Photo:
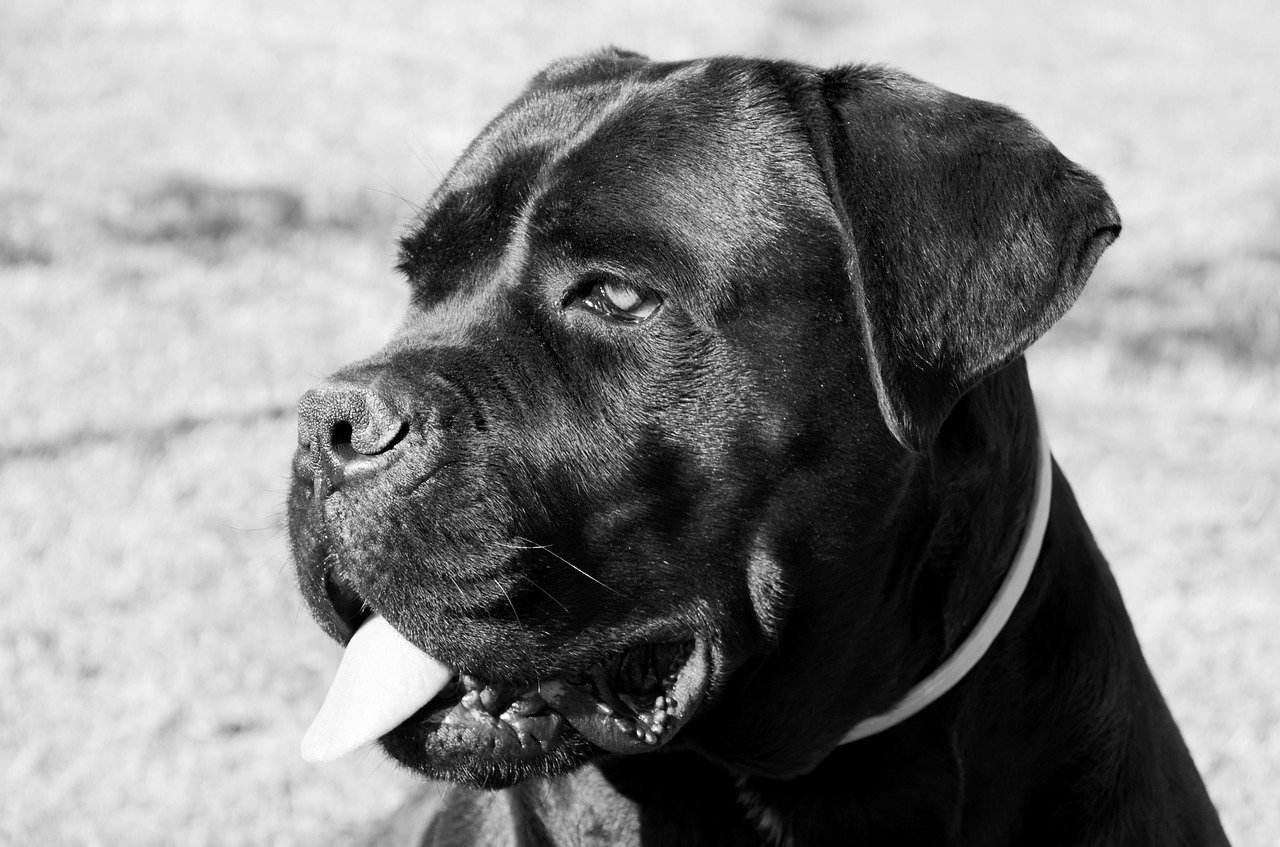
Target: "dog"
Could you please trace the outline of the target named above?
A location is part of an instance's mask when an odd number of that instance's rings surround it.
[[[863,65],[821,70],[789,62],[728,58],[668,63],[613,49],[552,64],[470,144],[402,240],[399,270],[409,283],[409,311],[388,345],[303,396],[287,515],[300,588],[318,624],[349,648],[303,752],[326,760],[373,739],[410,771],[458,785],[414,844],[817,845],[867,843],[975,845],[1226,844],[1216,812],[1145,661],[1112,576],[1059,469],[1051,462],[1021,354],[1069,308],[1122,223],[1103,186],[1010,109],[947,92],[890,68]]]

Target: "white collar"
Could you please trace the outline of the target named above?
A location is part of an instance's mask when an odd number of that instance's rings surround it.
[[[911,717],[938,699],[960,681],[984,655],[1007,622],[1028,583],[1041,549],[1050,509],[1052,472],[1052,460],[1042,420],[1038,420],[1039,438],[1039,461],[1031,514],[1014,560],[992,602],[966,639],[934,672],[917,684],[889,711],[865,719],[856,724],[839,743],[850,743],[884,731]]]

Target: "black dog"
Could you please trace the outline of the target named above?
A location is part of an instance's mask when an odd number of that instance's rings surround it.
[[[1111,575],[1060,473],[1053,469],[1047,530],[1034,527],[1040,434],[1021,352],[1069,308],[1121,223],[1103,187],[1015,114],[879,67],[814,68],[745,58],[657,64],[635,54],[610,51],[551,66],[468,147],[401,246],[412,301],[404,324],[384,351],[346,369],[304,397],[288,515],[301,586],[320,625],[343,642],[368,618],[401,645],[427,680],[358,732],[336,717],[310,741],[317,758],[373,733],[398,761],[425,776],[503,792],[456,790],[424,838],[431,844],[1225,844],[1215,811],[1143,658]],[[887,711],[981,630],[998,636],[974,669],[905,721],[842,745],[852,726]],[[1002,629],[978,622],[1007,581],[1024,537],[1043,546],[1025,591]],[[383,678],[361,666],[342,685],[348,713],[383,705]]]

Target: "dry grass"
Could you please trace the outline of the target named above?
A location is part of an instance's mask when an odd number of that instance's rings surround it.
[[[350,766],[310,768],[297,761],[296,742],[325,685],[336,653],[296,607],[279,523],[294,399],[315,377],[379,344],[396,318],[403,294],[389,272],[392,236],[410,207],[393,195],[422,199],[461,146],[535,68],[556,55],[614,42],[666,58],[725,51],[785,55],[821,62],[885,59],[953,89],[1017,105],[1065,150],[1106,177],[1128,224],[1080,306],[1035,354],[1032,367],[1060,457],[1113,561],[1155,668],[1237,844],[1267,844],[1280,829],[1280,636],[1274,623],[1280,602],[1280,374],[1280,163],[1274,153],[1280,14],[1270,0],[1241,0],[1226,7],[1187,3],[918,3],[857,5],[830,0],[774,5],[657,3],[640,12],[616,12],[611,4],[362,4],[10,0],[0,7],[0,394],[0,574],[7,589],[0,601],[0,844],[301,844],[335,840],[392,807],[408,783],[374,756]]]

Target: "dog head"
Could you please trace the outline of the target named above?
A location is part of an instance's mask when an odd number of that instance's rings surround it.
[[[300,585],[319,623],[344,642],[371,611],[458,675],[438,696],[381,740],[393,757],[430,776],[492,787],[572,768],[597,755],[688,745],[741,769],[785,775],[814,766],[858,715],[901,689],[911,611],[892,589],[903,578],[901,500],[906,474],[961,396],[1016,357],[1072,303],[1120,222],[1102,187],[1012,112],[873,66],[821,71],[788,63],[735,59],[656,64],[636,55],[612,51],[551,66],[466,149],[401,243],[411,302],[403,323],[382,351],[343,370],[304,397],[288,514]]]

